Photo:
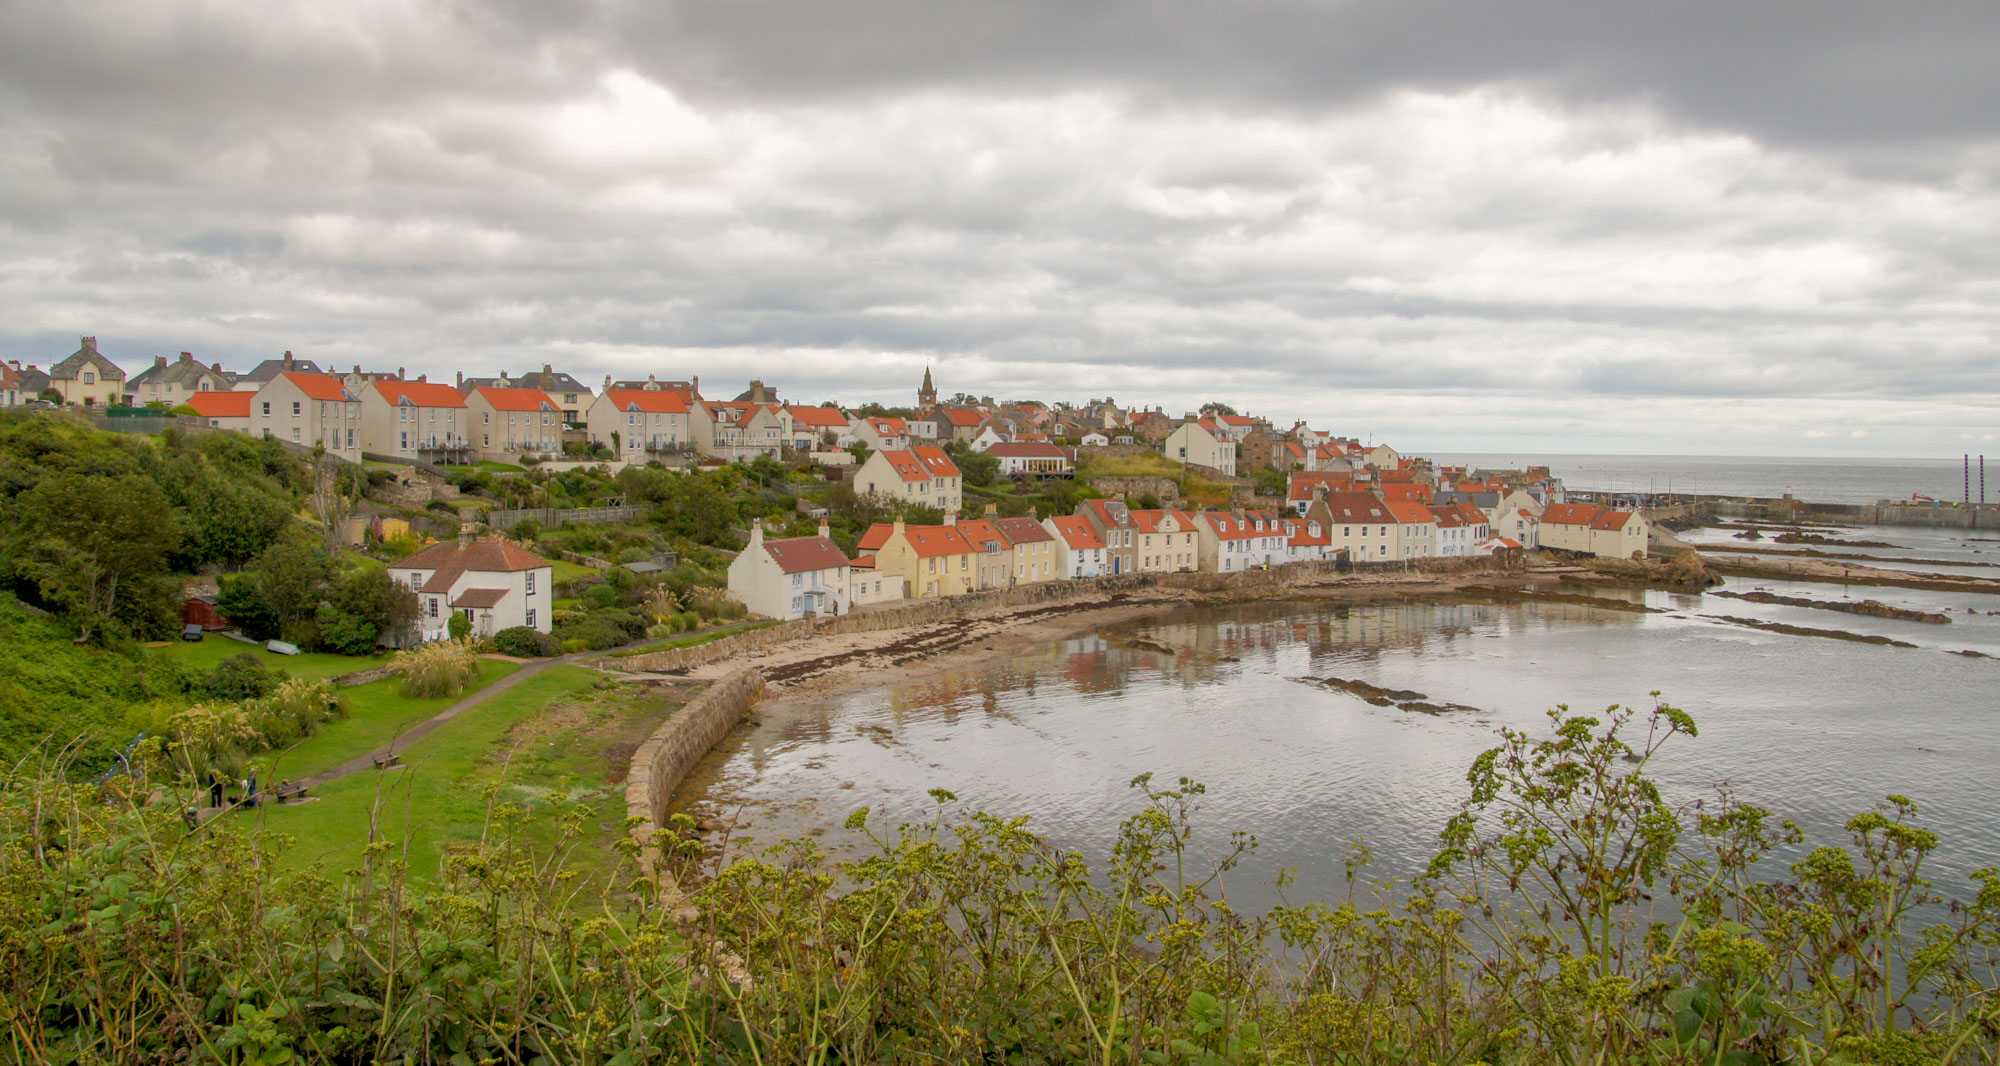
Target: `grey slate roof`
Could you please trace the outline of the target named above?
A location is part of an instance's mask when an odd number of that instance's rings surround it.
[[[269,382],[282,372],[288,371],[301,373],[320,374],[325,373],[310,359],[296,359],[287,351],[285,358],[264,360],[251,370],[236,376],[233,380],[254,382],[261,385]]]
[[[157,360],[138,374],[131,377],[127,383],[135,390],[147,384],[165,384],[190,385],[205,376],[221,377],[227,383],[227,376],[215,368],[193,359],[191,353],[183,352],[179,359],[171,361]]]
[[[125,375],[122,369],[98,352],[95,337],[84,337],[80,347],[76,352],[53,365],[47,373],[51,379],[76,380],[87,367],[95,367],[100,378],[109,378],[113,380],[123,380]]]

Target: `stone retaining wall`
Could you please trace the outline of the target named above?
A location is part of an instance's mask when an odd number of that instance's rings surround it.
[[[754,668],[743,669],[705,688],[656,730],[634,753],[626,782],[627,818],[639,820],[630,831],[641,847],[641,867],[657,872],[658,851],[651,844],[654,829],[665,822],[668,802],[689,771],[747,714],[764,686],[763,674]]]

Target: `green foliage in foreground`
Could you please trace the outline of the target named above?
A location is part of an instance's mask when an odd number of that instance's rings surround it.
[[[1470,771],[1471,793],[1428,874],[1388,906],[1286,905],[1259,919],[1229,907],[1220,880],[1253,843],[1242,836],[1219,865],[1196,865],[1189,824],[1201,786],[1151,787],[1102,866],[1052,848],[1018,820],[983,814],[948,820],[944,791],[934,820],[883,835],[875,857],[829,869],[810,843],[791,843],[699,878],[701,848],[682,819],[660,837],[671,869],[693,888],[693,912],[652,905],[658,888],[628,867],[632,893],[582,900],[561,858],[592,811],[554,804],[555,846],[529,850],[517,842],[552,835],[491,792],[484,843],[444,855],[433,889],[414,888],[395,838],[374,839],[364,869],[340,883],[277,862],[286,841],[237,818],[190,831],[172,813],[182,785],[156,780],[83,787],[46,774],[13,777],[0,792],[0,1046],[14,1061],[932,1063],[1739,1064],[1743,1063],[1996,1063],[2000,1006],[1991,992],[2000,955],[2000,872],[1975,871],[1976,898],[1945,907],[1932,896],[1922,865],[1939,844],[1903,798],[1851,820],[1845,845],[1801,849],[1798,831],[1728,797],[1674,809],[1646,776],[1647,762],[1670,737],[1695,732],[1685,714],[1661,707],[1638,743],[1627,711],[1596,718],[1557,713],[1550,737],[1510,733]],[[130,805],[154,786],[168,790],[167,804]]]

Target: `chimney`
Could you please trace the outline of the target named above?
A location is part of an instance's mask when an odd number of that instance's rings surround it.
[[[761,518],[753,518],[750,531],[750,536],[746,551],[753,551],[764,544],[764,532]]]
[[[990,502],[985,505],[984,511],[986,518],[990,520],[997,517],[997,503]]]
[[[163,356],[155,356],[155,368],[163,368],[167,366],[167,358]],[[183,353],[184,358],[187,353]]]
[[[97,350],[97,339],[93,336],[84,336],[80,338],[80,345],[81,349],[95,354]]]
[[[461,522],[458,538],[458,546],[462,550],[470,546],[475,541],[474,528],[472,522]]]
[[[691,380],[691,390],[696,398],[700,398],[700,394],[699,375],[694,375]]]
[[[427,374],[420,374],[417,380],[419,384],[420,383],[427,383]]]
[[[959,517],[956,511],[945,514],[944,524],[949,527],[955,527]]]
[[[462,370],[455,372],[455,386],[462,390],[464,386],[464,376]]]
[[[352,373],[357,376],[361,373],[361,369],[358,364],[353,366]]]
[[[830,537],[830,526],[828,521],[824,518],[819,521],[817,535],[822,538],[826,538]]]
[[[613,381],[612,377],[608,374],[605,376],[603,388],[607,391],[611,389]]]
[[[397,378],[400,380],[406,379],[406,371],[404,367],[399,367],[397,373]]]
[[[1039,521],[1039,510],[1037,505],[1031,505],[1029,512],[1029,516],[1032,520]]]
[[[191,352],[185,351],[179,352],[179,361],[183,363],[188,363],[192,361],[192,357]]]
[[[545,363],[544,365],[543,374],[546,376],[552,376],[552,365]],[[545,385],[550,383],[544,382]]]
[[[292,369],[294,365],[294,358],[292,350],[286,350],[283,355],[282,364],[283,368],[288,371]]]
[[[906,532],[906,528],[905,519],[898,517],[893,524],[893,534],[900,535]]]

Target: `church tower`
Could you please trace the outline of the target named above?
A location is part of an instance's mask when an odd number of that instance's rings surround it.
[[[937,396],[930,371],[927,365],[918,395],[918,409],[929,409],[937,406]]]

